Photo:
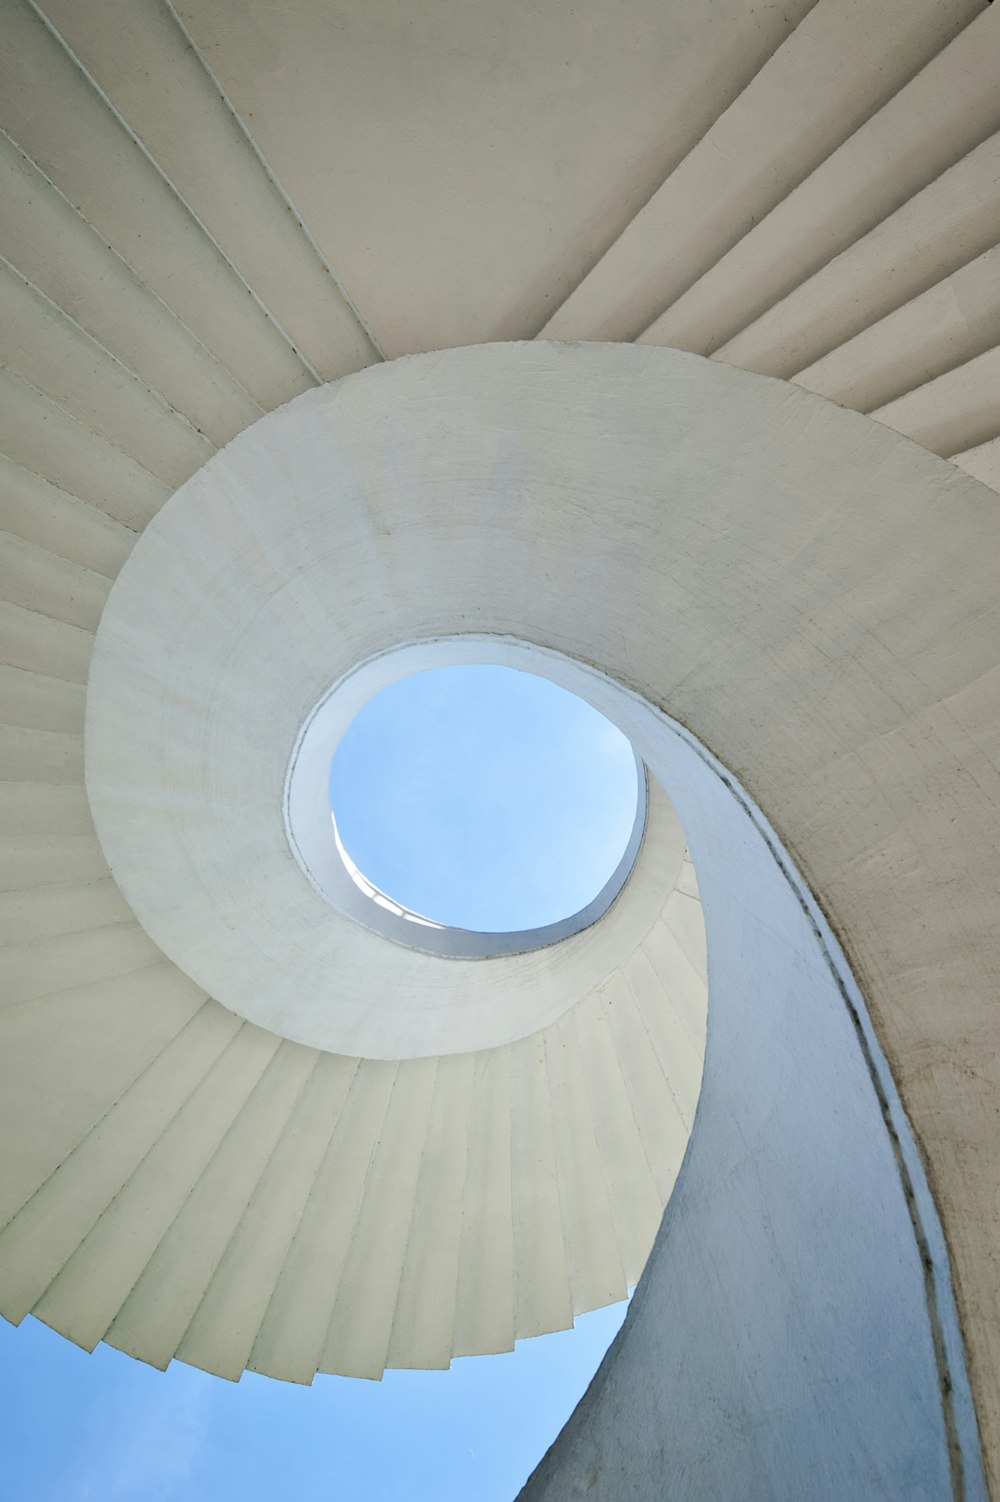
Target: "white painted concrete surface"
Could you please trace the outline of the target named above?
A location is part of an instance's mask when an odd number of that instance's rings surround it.
[[[690,832],[708,924],[712,1006],[704,1083],[690,1147],[649,1262],[620,1333],[575,1413],[521,1494],[524,1502],[586,1497],[594,1502],[694,1502],[789,1498],[842,1502],[844,1498],[985,1499],[987,1494],[944,1242],[918,1150],[860,994],[831,931],[768,824],[723,769],[678,726],[662,723],[649,762],[667,783]]]
[[[262,429],[251,429],[176,494],[147,529],[116,582],[102,618],[87,688],[87,787],[97,831],[118,887],[158,948],[214,998],[242,1017],[307,1046],[384,1060],[436,1056],[505,1045],[552,1023],[628,961],[673,901],[684,858],[684,836],[667,799],[654,789],[617,874],[589,908],[551,930],[494,937],[420,928],[377,908],[353,883],[335,846],[327,796],[330,761],[338,739],[366,698],[399,674],[433,664],[473,660],[543,670],[563,687],[589,697],[590,681],[574,662],[497,636],[442,638],[385,651],[399,618],[384,598],[383,568],[373,556],[367,569],[341,535],[350,494],[331,497],[326,484],[338,461],[323,402],[305,412],[293,403]],[[273,465],[294,450],[307,464],[291,489],[274,483]],[[361,631],[383,649],[358,666],[358,612],[366,617]],[[430,566],[419,589],[440,593]],[[455,965],[463,955],[489,964]],[[615,901],[628,874],[627,896]]]
[[[83,692],[101,608],[140,531],[210,451],[312,385],[390,355],[555,329],[578,338],[640,336],[799,381],[942,449],[992,495],[888,437],[785,392],[755,418],[705,376],[637,394],[610,364],[588,396],[537,411],[577,447],[530,485],[517,447],[548,367],[485,410],[496,472],[474,536],[461,535],[462,483],[488,456],[448,459],[452,431],[415,380],[405,401],[439,426],[445,504],[427,508],[422,566],[439,544],[467,571],[464,596],[399,617],[396,641],[458,631],[501,631],[589,658],[695,728],[767,810],[842,939],[916,1127],[950,1246],[995,1492],[1000,1486],[995,976],[996,521],[1000,433],[994,351],[1000,7],[960,0],[875,11],[852,0],[700,6],[642,0],[493,9],[432,0],[402,30],[377,4],[359,27],[351,7],[236,0],[0,1],[2,401],[0,920],[4,953],[0,1221],[36,1206],[5,1239],[5,1310],[16,1318],[77,1251],[60,1293],[63,1328],[91,1340],[87,1289],[101,1258],[82,1244],[196,1082],[208,1077],[236,1022],[170,963],[129,914],[96,838],[83,785]],[[269,1070],[244,1039],[228,1063],[250,1092],[231,1130],[247,1165],[239,1196],[202,1215],[222,1172],[185,1157],[184,1193],[206,1173],[201,1200],[185,1200],[113,1327],[125,1347],[166,1361],[171,1350],[237,1375],[247,1360],[306,1376],[321,1301],[331,1143],[363,1142],[387,1065],[316,1056],[297,1096],[298,1044],[282,1043]],[[480,1124],[415,1209],[410,1234],[417,1262],[430,1243],[421,1210],[465,1176],[469,1225],[440,1227],[434,1264],[452,1270],[425,1302],[405,1274],[391,1356],[497,1346],[570,1304],[570,1270],[548,1267],[545,1306],[516,1270],[531,1262],[530,1222],[500,1217],[480,1185],[522,1175],[519,1205],[557,1176],[575,1225],[585,1211],[584,1170],[544,1120],[527,1040],[448,1065],[426,1115],[428,1142],[439,1141],[441,1100],[482,1102]],[[640,1266],[688,1129],[650,1076],[623,1072],[650,992],[636,972],[605,1010],[590,996],[544,1033],[551,1082],[613,1081],[591,1096],[599,1150],[632,1179],[609,1179],[624,1275]],[[704,995],[675,934],[660,920],[643,945],[686,1017]],[[645,497],[604,486],[660,440],[662,463]],[[505,1134],[513,1100],[540,1120],[547,1153],[537,1163]],[[383,537],[375,496],[370,556],[395,567],[415,536]],[[306,1237],[287,1273],[286,1218],[301,1215]],[[184,1117],[192,1141],[207,1130],[208,1089]],[[133,1160],[109,1137],[106,1116],[135,1134]],[[56,1205],[58,1228],[47,1248],[32,1238]],[[384,421],[398,452],[408,434],[387,408]],[[390,1263],[379,1268],[381,1297],[395,1297]],[[614,464],[587,469],[601,438]],[[508,1289],[486,1307],[482,1286]]]
[[[399,363],[310,396],[264,423],[202,474],[207,564],[240,536],[241,451],[253,445],[255,476],[330,538],[320,557],[312,546],[290,594],[264,592],[304,653],[331,610],[355,657],[455,628],[508,635],[583,657],[613,682],[605,705],[656,773],[655,747],[623,716],[615,681],[670,711],[737,772],[792,852],[862,979],[877,1034],[925,1153],[950,1253],[980,1416],[988,1438],[995,1415],[987,1376],[998,1352],[992,1300],[996,1253],[990,1218],[998,1146],[991,1126],[996,866],[994,830],[983,812],[993,772],[997,508],[989,491],[885,428],[803,391],[657,348],[528,345],[461,350]],[[783,957],[817,1007],[801,1039],[768,1023],[772,1052],[787,1036],[786,1098],[749,1097],[739,1108],[758,1120],[760,1173],[792,1152],[797,1172],[777,1186],[751,1174],[741,1192],[774,1204],[758,1267],[761,1296],[742,1322],[748,1370],[774,1360],[759,1322],[767,1311],[798,1339],[798,1383],[825,1414],[837,1393],[837,1415],[788,1446],[769,1418],[770,1381],[744,1395],[760,1466],[801,1483],[803,1458],[819,1445],[874,1454],[873,1484],[896,1496],[908,1447],[925,1456],[928,1495],[938,1495],[956,1473],[945,1451],[941,1341],[936,1356],[912,1227],[891,1208],[906,1202],[883,1135],[872,1081],[854,1057],[827,1110],[815,1070],[837,1058],[851,1019],[818,982],[815,957],[785,924],[799,908],[748,864],[749,896],[728,856],[714,850],[714,878],[728,893],[717,937],[722,971],[753,987],[756,966],[786,1008],[789,980],[772,967]],[[131,702],[123,611],[94,665],[94,705]],[[882,1369],[873,1387],[861,1330],[870,1310],[884,1305],[888,1322],[878,1342],[924,1395],[904,1402]],[[717,1192],[711,1133],[696,1193],[714,1198],[735,1248],[747,1217],[725,1163]],[[833,1276],[840,1233],[860,1208],[871,1235],[848,1287]],[[245,548],[247,576],[267,580],[288,532],[277,524]],[[529,1070],[515,1108],[555,1150],[554,1124],[533,1097]],[[739,1312],[706,1314],[698,1350],[722,1352]],[[170,675],[162,625],[150,620],[151,703]],[[855,1131],[874,1155],[857,1186],[838,1178]],[[196,580],[213,629],[226,638],[208,564]],[[383,617],[361,608],[363,572],[385,581]],[[645,995],[648,959],[640,951],[621,971],[632,997]],[[643,1048],[624,1038],[622,1016],[612,1024],[625,1074],[643,1062]],[[144,764],[172,741],[164,718],[140,742]],[[845,1111],[855,1123],[830,1163],[822,1148]],[[101,755],[121,761],[105,788],[134,776],[116,751],[107,719]],[[934,1260],[938,1311],[948,1304],[947,1265],[939,1246]],[[962,1445],[974,1476],[976,1436],[966,1411]],[[747,937],[756,900],[769,949]],[[954,1337],[948,1355],[960,1407],[961,1353]],[[616,1017],[619,979],[600,988]],[[825,1458],[831,1489],[850,1475]],[[657,1045],[668,1068],[674,1051],[667,1031]],[[169,507],[150,545],[169,539]],[[212,516],[218,492],[226,494],[225,522]],[[173,636],[178,663],[185,660],[184,628]],[[558,975],[562,946],[542,952]],[[690,840],[708,840],[692,812]],[[264,625],[251,645],[266,653]]]

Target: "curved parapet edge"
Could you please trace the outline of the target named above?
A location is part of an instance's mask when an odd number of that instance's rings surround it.
[[[520,1502],[562,1499],[740,1499],[750,1497],[985,1499],[988,1494],[945,1242],[920,1154],[862,995],[830,926],[768,821],[724,768],[680,726],[674,725],[659,762],[691,840],[707,919],[711,1004],[704,1084],[689,1150],[625,1323],[572,1417],[518,1496]]]

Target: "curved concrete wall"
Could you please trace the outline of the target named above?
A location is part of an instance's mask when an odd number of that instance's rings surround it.
[[[706,909],[711,1003],[704,1084],[688,1154],[625,1325],[574,1415],[521,1494],[524,1502],[568,1499],[694,1502],[789,1498],[842,1502],[844,1498],[939,1499],[986,1497],[976,1428],[940,1227],[910,1131],[862,1002],[833,937],[763,820],[712,762],[685,738],[664,733],[656,765],[686,821]]]

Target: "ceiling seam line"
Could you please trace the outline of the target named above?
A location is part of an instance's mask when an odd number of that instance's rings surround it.
[[[787,287],[781,294],[771,300],[760,312],[755,314],[733,332],[711,343],[711,347],[697,352],[711,358],[729,342],[739,337],[755,324],[758,320],[767,316],[814,277],[821,274],[841,256],[859,244],[871,234],[875,233],[895,215],[903,210],[921,194],[934,185],[938,180],[963,162],[996,134],[1000,124],[1000,111],[997,116],[981,137],[976,139],[963,153],[947,166],[912,191],[908,196],[886,212],[879,220],[867,229],[856,235],[848,242],[830,253],[820,262],[815,265]],[[784,203],[802,184],[801,182],[787,194],[762,220],[756,222],[742,239],[735,244],[730,250],[702,275],[706,275],[724,260],[727,255],[752,234],[759,224],[765,223],[767,217]],[[969,261],[947,273],[939,280],[944,281],[968,264],[977,259],[986,252],[981,252],[970,257]],[[671,304],[661,312],[638,337],[642,338],[645,334],[649,332],[664,314],[670,311],[675,304]],[[853,134],[829,155],[820,166],[824,165],[834,157],[839,150],[853,139]],[[851,338],[858,337],[860,333],[866,332],[868,328],[873,327],[874,323],[869,325]],[[700,277],[690,286],[695,287],[702,278]],[[796,376],[789,376],[785,379],[795,380]],[[681,293],[675,302],[687,294]],[[842,342],[845,344],[851,341],[849,339]],[[826,358],[825,354],[817,359]],[[914,297],[924,294],[918,293]],[[812,360],[810,364],[818,362]],[[803,182],[809,181],[807,177]],[[835,349],[843,346],[837,345]],[[876,323],[882,319],[876,319]],[[803,370],[810,368],[806,366]],[[903,303],[901,307],[907,304]]]
[[[370,345],[380,360],[384,361],[388,358],[368,321],[364,318],[341,278],[337,274],[271,167],[258,143],[212,69],[190,31],[178,13],[172,0],[161,1],[247,142],[272,186],[292,216],[298,228]]]
[[[209,1292],[230,1249],[235,1241],[251,1207],[260,1191],[262,1182],[272,1162],[303,1103],[304,1099],[319,1066],[321,1051],[314,1050],[314,1057],[297,1091],[272,1147],[256,1178],[244,1205],[235,1220],[194,1309],[176,1343],[172,1360],[179,1359],[177,1353],[194,1330],[198,1317],[208,1298]],[[283,1038],[283,1043],[290,1041]]]
[[[38,1306],[52,1291],[53,1287],[75,1257],[82,1252],[104,1218],[110,1214],[128,1189],[146,1167],[148,1160],[166,1135],[175,1125],[206,1083],[212,1074],[224,1059],[228,1060],[236,1051],[237,1040],[248,1035],[246,1030],[250,1025],[242,1021],[228,1038],[220,1050],[213,1058],[207,1069],[193,1083],[167,1119],[161,1123],[154,1139],[146,1145],[141,1155],[110,1196],[107,1202],[99,1211],[87,1230],[75,1244],[34,1302],[28,1312],[32,1314]],[[93,1134],[107,1119],[129,1092],[126,1090],[112,1105],[107,1112],[80,1140],[75,1149],[58,1166],[44,1183],[48,1183],[61,1168],[73,1158],[73,1153],[82,1148],[93,1138]],[[166,1047],[132,1083],[127,1089],[133,1089],[148,1071],[155,1065],[170,1046],[169,1042]],[[188,1021],[192,1022],[201,1015],[207,1005],[212,1004],[209,997]],[[104,1339],[113,1321],[114,1315],[97,1339],[97,1343]],[[45,1187],[43,1183],[31,1198],[33,1199]],[[16,1223],[16,1215],[8,1225]],[[129,1295],[125,1293],[122,1302]],[[134,1286],[134,1281],[128,1291]],[[180,1032],[175,1037],[180,1037]]]
[[[20,948],[31,950],[50,945],[61,940],[79,940],[86,935],[109,934],[130,931],[146,932],[134,916],[108,923],[58,931],[53,929],[45,935],[26,940],[16,940],[0,944],[0,953],[11,948]],[[56,992],[44,992],[29,1000],[41,1000],[71,988],[63,987]],[[64,884],[65,890],[75,892],[80,889],[80,884]],[[107,876],[98,880],[106,882],[115,880],[109,868]],[[96,982],[81,981],[74,984],[85,985]],[[98,977],[96,983],[103,984],[105,977]],[[19,897],[28,889],[16,893]],[[91,882],[84,885],[91,886],[97,883]]]
[[[596,257],[584,273],[560,302],[548,314],[543,325],[530,338],[539,340],[545,327],[557,316],[576,293],[589,279],[611,252],[628,233],[638,219],[667,183],[681,164],[705,139],[716,123],[752,84],[771,60],[803,23],[819,0],[814,0],[797,23],[715,118],[698,139],[676,160],[667,173],[637,209],[624,227]],[[634,342],[637,335],[620,342]]]
[[[29,6],[40,22],[66,54],[105,106],[206,238],[264,315],[268,323],[277,331],[311,379],[318,385],[324,384],[322,378],[307,359],[278,319],[267,306],[183,195],[84,64],[39,6],[36,0],[26,0]]]
[[[301,1099],[305,1098],[306,1090],[316,1075],[321,1057],[345,1057],[353,1067],[328,1131],[323,1129],[324,1144],[317,1156],[315,1165],[304,1188],[297,1214],[293,1212],[294,1224],[284,1246],[280,1262],[269,1290],[260,1303],[253,1331],[246,1345],[246,1357],[241,1359],[243,1370],[256,1370],[249,1365],[279,1284],[283,1278],[294,1248],[301,1244],[302,1223],[313,1201],[317,1183],[330,1157],[332,1143],[363,1060],[354,1056],[327,1054],[325,1050],[317,1050],[317,1060],[304,1086]],[[235,1236],[259,1194],[267,1170],[266,1166],[237,1224]],[[200,1311],[208,1292],[207,1288],[199,1306]],[[193,1317],[189,1330],[193,1329],[194,1323]]]
[[[989,353],[997,347],[996,343],[992,343],[977,351],[976,354],[960,357],[943,367],[935,374],[897,391],[892,395],[875,402],[867,401],[861,405],[855,405],[852,401],[844,400],[839,397],[827,396],[825,392],[813,392],[841,405],[860,412],[864,415],[871,415],[882,407],[886,406],[911,394],[934,381],[951,374],[985,354]],[[860,333],[829,352],[828,356],[822,356],[821,360],[837,353],[858,338],[877,328],[882,319],[876,321]],[[804,390],[815,390],[801,381],[801,377],[807,374],[811,368],[810,364],[786,379],[803,386]],[[886,316],[887,319],[904,310],[927,293],[917,295]],[[925,291],[934,291],[936,286],[940,286],[947,282],[954,273],[949,273],[942,281]],[[894,367],[889,366],[889,374]]]
[[[19,368],[0,358],[0,369],[8,372],[31,392],[63,414],[105,445],[112,452],[147,475],[150,480],[163,487],[166,493],[156,509],[156,511],[177,488],[138,459],[79,416],[63,402],[53,395],[43,390],[27,377]],[[67,494],[72,494],[40,472],[27,471],[31,473],[39,473],[41,478]],[[4,455],[25,470],[29,469],[4,450]]]
[[[882,421],[878,414],[884,410],[924,390],[989,356],[995,356],[1000,350],[1000,342],[995,341],[976,354],[963,359],[934,375],[930,376],[892,397],[869,408],[854,410],[863,410],[863,414],[871,417],[875,420]],[[965,444],[965,448],[979,446],[975,444]],[[1000,426],[1000,414],[996,421]],[[883,424],[892,428],[892,423]],[[962,452],[961,448],[954,452]]]
[[[63,1156],[18,1206],[0,1225],[0,1234],[6,1231],[54,1174],[77,1150],[98,1126],[107,1119],[113,1109],[158,1061],[163,1051],[171,1045],[207,1005],[211,1005],[211,998],[206,997],[183,1023],[167,1039],[160,1052],[147,1061],[121,1088],[119,1093],[91,1123],[79,1139]],[[159,961],[126,973],[118,979],[127,979],[128,975],[139,975],[155,969],[163,961]],[[65,992],[54,992],[40,1001],[49,1002]],[[21,1003],[20,1006],[25,1007],[34,1003]]]
[[[217,1166],[216,1159],[241,1123],[245,1125],[245,1114],[254,1102],[258,1090],[274,1066],[288,1040],[272,1033],[279,1041],[249,1090],[247,1095],[236,1109],[201,1169],[197,1172],[183,1201],[173,1213],[111,1319],[102,1338],[110,1347],[132,1354],[126,1347],[114,1345],[108,1338],[117,1322],[161,1248],[187,1209],[192,1199],[212,1168]],[[167,1364],[174,1359],[174,1353],[170,1354]]]
[[[261,416],[266,415],[266,409],[252,394],[236,373],[207,346],[199,336],[143,277],[127,257],[121,253],[72,201],[16,139],[0,125],[0,134],[54,193],[80,220],[86,228],[120,263],[138,287],[156,301],[172,320],[220,371],[224,372],[250,403],[257,408]]]
[[[400,1076],[404,1065],[409,1060],[397,1059],[393,1063],[392,1083],[386,1093],[377,1128],[367,1147],[367,1158],[362,1182],[352,1217],[350,1233],[337,1274],[322,1338],[317,1350],[317,1365],[310,1382],[319,1374],[347,1376],[351,1374],[333,1371],[324,1372],[323,1365],[327,1349],[335,1337],[339,1301],[349,1263],[372,1184],[372,1168],[383,1138],[387,1118],[391,1109],[395,1093],[400,1087]],[[324,1166],[328,1158],[333,1138],[333,1133],[324,1156]],[[352,1088],[359,1075],[357,1071],[352,1078]],[[315,1191],[315,1180],[310,1195]],[[341,1109],[346,1106],[346,1096]],[[302,1226],[300,1218],[297,1230]]]
[[[963,258],[942,274],[933,272],[931,281],[922,276],[914,290],[904,294],[902,299],[844,338],[837,337],[835,343],[822,347],[797,373],[803,373],[898,311],[932,290],[996,247],[995,240],[982,246],[977,239],[969,251],[967,244],[958,252]],[[831,257],[812,276],[820,276],[876,234],[950,174],[956,171],[986,146],[994,143],[1000,148],[1000,128],[993,130],[981,141],[950,166],[944,169],[878,224]],[[809,277],[715,349],[709,358],[718,359],[729,344],[740,338],[762,320],[768,317],[813,278]],[[897,262],[892,260],[887,269],[883,266],[878,273],[883,281],[891,281],[897,269]],[[782,362],[783,374],[767,373],[780,380],[794,381],[796,376],[787,370],[788,359]],[[953,226],[951,240],[964,232],[961,224],[957,229]],[[722,363],[733,363],[723,358]]]
[[[8,518],[3,517],[4,524],[0,529],[0,545],[5,539],[10,538],[27,547],[68,564],[104,583],[110,588],[120,569],[113,574],[107,574],[78,559],[56,551],[54,547],[39,543],[32,538],[23,536],[21,532],[11,530]],[[119,526],[110,516],[85,502],[80,502],[94,515]],[[129,540],[133,546],[140,533],[132,533]],[[17,465],[23,474],[27,475],[35,473]],[[62,491],[62,495],[70,496],[69,492]],[[74,501],[80,498],[70,497]],[[3,458],[9,458],[4,453]]]
[[[826,151],[821,158],[803,172],[799,178],[758,216],[755,211],[749,228],[734,240],[673,297],[666,303],[646,325],[632,337],[636,340],[640,339],[654,327],[656,323],[707,275],[717,266],[751,234],[758,224],[762,223],[807,182],[829,161],[886,109],[892,102],[898,98],[923,71],[945,53],[952,44],[964,33],[965,27],[958,31],[949,41],[903,80],[890,96],[879,103],[873,104],[863,119],[830,150]],[[914,197],[937,179],[935,177],[909,195],[907,199],[881,218],[873,228],[877,228]],[[714,351],[743,332],[742,328],[720,341],[711,350],[699,351],[710,357]],[[962,161],[976,147],[972,147],[957,160]],[[849,244],[856,244],[864,235],[854,237]],[[978,17],[978,13],[966,23],[966,27]],[[777,302],[781,301],[790,293],[785,293]],[[745,327],[757,320],[753,318]],[[721,120],[725,112],[717,118]],[[983,139],[988,139],[991,132]],[[951,169],[945,167],[944,172]],[[833,255],[829,260],[836,259]],[[865,234],[872,232],[866,230]],[[851,248],[846,245],[844,249]],[[939,172],[936,176],[943,175]]]
[[[76,318],[29,278],[19,267],[0,252],[0,267],[5,267],[35,295],[61,318],[65,319],[86,341],[104,354],[123,372],[143,390],[149,393],[165,412],[185,425],[191,433],[212,447],[213,453],[218,452],[220,446],[191,420],[188,416],[173,405],[162,392],[152,386],[136,371],[116,354],[100,339],[78,322]]]

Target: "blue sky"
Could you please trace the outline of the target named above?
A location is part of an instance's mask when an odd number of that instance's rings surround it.
[[[622,1321],[624,1304],[581,1317],[575,1329],[522,1342],[508,1355],[459,1359],[444,1373],[388,1372],[381,1383],[322,1376],[308,1389],[249,1374],[233,1385],[175,1362],[162,1374],[102,1345],[90,1356],[29,1317],[16,1330],[0,1320],[0,1387],[2,1391],[3,1477],[0,1494],[8,1502],[329,1502],[510,1502],[568,1416]]]
[[[305,1502],[510,1502],[575,1405],[624,1317],[624,1303],[580,1318],[574,1330],[521,1342],[512,1354],[457,1360],[446,1373],[388,1372],[381,1384],[324,1376],[305,1389],[249,1374],[232,1385],[175,1362],[164,1375],[102,1345],[90,1356],[28,1317],[17,1330],[0,1320],[0,1430],[4,1463],[0,1502],[251,1502],[290,1498]],[[436,669],[394,685],[364,710],[339,751],[330,787],[341,837],[364,874],[398,900],[441,921],[494,929],[536,926],[571,914],[593,897],[616,866],[630,834],[637,800],[634,765],[628,743],[591,708],[544,680],[498,667]]]
[[[330,794],[342,842],[365,876],[401,904],[438,921],[472,929],[514,930],[539,926],[574,914],[597,894],[614,871],[628,843],[635,817],[637,790],[634,756],[627,739],[591,706],[546,679],[499,666],[456,666],[417,673],[392,685],[365,706],[344,737],[333,760]]]

